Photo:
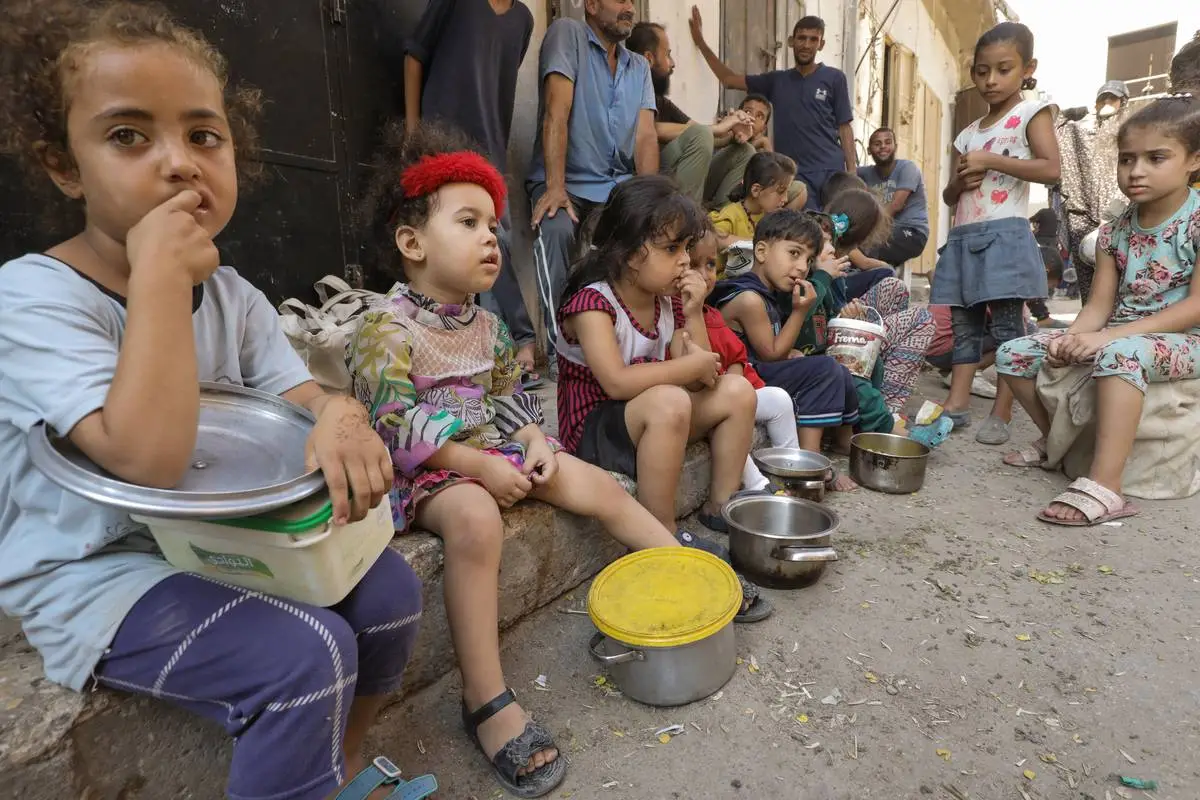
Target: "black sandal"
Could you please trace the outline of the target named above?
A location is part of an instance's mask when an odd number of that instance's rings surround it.
[[[748,603],[746,608],[735,615],[734,622],[746,624],[760,622],[771,616],[774,610],[773,604],[766,598],[760,595],[758,587],[739,573],[737,576],[742,589],[743,597],[743,602]]]
[[[523,798],[537,798],[550,793],[562,783],[567,773],[566,759],[548,731],[538,723],[529,720],[521,734],[508,741],[490,760],[497,780],[508,792]],[[471,713],[463,703],[462,715],[464,728],[479,750],[487,757],[478,735],[478,727],[516,700],[514,692],[507,688],[503,693]],[[559,755],[554,761],[525,775],[517,775],[518,771],[525,767],[535,753],[550,748],[559,749]]]

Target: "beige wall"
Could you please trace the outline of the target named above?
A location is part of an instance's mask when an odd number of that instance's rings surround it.
[[[718,47],[720,32],[720,0],[694,0],[690,2],[679,0],[650,0],[648,19],[667,28],[676,64],[676,71],[672,78],[670,98],[683,110],[695,119],[710,123],[716,114],[720,98],[720,87],[697,48],[693,45],[689,30],[690,9],[693,4],[699,6],[704,22],[705,34],[711,47]]]

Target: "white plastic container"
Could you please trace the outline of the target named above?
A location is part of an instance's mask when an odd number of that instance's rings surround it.
[[[870,381],[875,364],[887,338],[882,319],[875,310],[870,308],[867,310],[876,315],[879,323],[850,318],[836,317],[828,322],[827,345],[826,354],[832,357],[846,368],[851,374]]]
[[[342,526],[334,526],[328,493],[322,492],[307,500],[263,516],[213,522],[133,517],[137,521],[147,525],[169,563],[181,570],[247,588],[321,607],[333,606],[344,599],[386,548],[395,533],[388,496],[361,521]]]

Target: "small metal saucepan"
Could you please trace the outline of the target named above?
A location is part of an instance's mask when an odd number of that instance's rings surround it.
[[[730,551],[734,567],[759,584],[774,588],[801,588],[817,581],[828,563],[839,559],[831,544],[832,536],[839,526],[839,518],[835,512],[815,502],[781,495],[768,496],[758,495],[737,498],[727,503],[722,513],[729,527]]]
[[[831,463],[829,459],[819,453],[795,448],[773,447],[753,451],[751,456],[758,469],[772,479],[773,483],[779,485],[787,496],[819,502],[823,502]]]
[[[851,477],[859,484],[876,491],[897,494],[909,494],[917,492],[923,485],[929,456],[932,450],[922,443],[899,435],[878,433],[859,433],[851,439],[850,469]]]

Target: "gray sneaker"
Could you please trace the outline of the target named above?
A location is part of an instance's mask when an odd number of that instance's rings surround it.
[[[990,415],[979,428],[975,437],[976,442],[987,445],[999,445],[1007,443],[1010,438],[1010,424],[997,417]]]

